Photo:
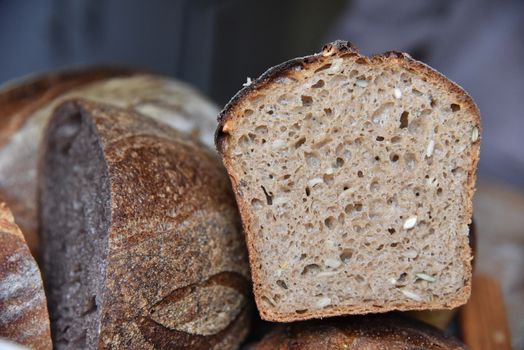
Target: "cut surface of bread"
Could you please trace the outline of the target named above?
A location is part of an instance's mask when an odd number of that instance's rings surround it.
[[[101,307],[96,307],[102,305],[107,261],[107,239],[110,222],[110,196],[108,172],[99,138],[94,125],[82,120],[81,114],[77,114],[64,122],[52,135],[50,151],[44,159],[45,163],[44,214],[43,218],[45,243],[43,260],[52,324],[54,344],[57,349],[96,348],[101,324]]]
[[[134,111],[85,100],[73,100],[62,103],[54,114],[45,133],[41,175],[39,204],[42,230],[42,261],[52,323],[52,336],[55,349],[236,349],[248,332],[250,308],[247,259],[237,211],[225,172],[214,153],[195,139]]]
[[[452,308],[465,303],[470,293],[471,271],[471,253],[468,243],[468,225],[471,220],[474,188],[479,151],[480,116],[476,105],[462,89],[434,70],[402,53],[392,52],[371,57],[362,56],[347,42],[338,41],[326,46],[322,53],[289,61],[270,70],[237,94],[220,114],[216,143],[235,190],[246,234],[256,301],[263,319],[275,321],[288,321],[335,315],[404,310]]]

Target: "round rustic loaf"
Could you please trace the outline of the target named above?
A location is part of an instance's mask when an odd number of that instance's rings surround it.
[[[320,321],[306,321],[280,325],[268,334],[259,342],[248,348],[252,350],[341,350],[366,350],[375,349],[404,350],[425,349],[429,350],[460,349],[467,348],[457,340],[444,334],[437,329],[420,322],[397,315],[378,315],[358,316]]]
[[[0,202],[0,339],[4,338],[37,350],[52,348],[48,313],[45,296],[39,269],[26,244],[22,233],[15,223],[12,215],[5,203]]]
[[[42,240],[42,260],[51,318],[53,342],[56,349],[103,348],[119,349],[166,348],[189,349],[235,349],[247,334],[249,321],[249,270],[239,217],[227,176],[214,152],[191,137],[134,111],[84,100],[71,100],[59,106],[45,133],[40,186],[40,209]]]
[[[0,90],[0,166],[0,194],[10,206],[17,222],[21,227],[31,250],[36,257],[38,245],[36,211],[36,172],[39,146],[42,137],[43,129],[57,105],[69,98],[80,97],[134,110],[169,124],[182,131],[191,132],[199,136],[207,145],[212,145],[218,110],[216,106],[192,88],[183,83],[167,78],[141,72],[122,69],[104,68],[96,68],[47,74],[17,82],[11,83]]]

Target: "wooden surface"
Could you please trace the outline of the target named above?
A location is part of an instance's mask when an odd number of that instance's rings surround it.
[[[486,275],[477,275],[473,280],[473,285],[471,298],[465,306],[461,308],[459,317],[463,340],[471,350],[511,350],[511,339],[503,296],[498,281],[495,279]]]
[[[478,189],[474,199],[474,214],[477,230],[477,238],[476,273],[491,276],[499,283],[505,305],[509,325],[512,337],[513,349],[524,349],[524,234],[524,194],[520,189],[501,184],[480,180],[477,187]],[[473,293],[477,292],[474,285]]]

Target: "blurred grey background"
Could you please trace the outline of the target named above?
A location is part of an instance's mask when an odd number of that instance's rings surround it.
[[[481,177],[498,179],[524,188],[524,116],[520,104],[524,97],[524,0],[409,0],[399,1],[377,0],[334,0],[328,1],[306,0],[147,0],[24,0],[0,0],[0,83],[35,72],[75,65],[103,63],[114,63],[145,68],[190,82],[220,104],[224,104],[241,86],[247,77],[256,77],[269,67],[287,59],[319,51],[323,44],[334,39],[344,39],[353,42],[367,55],[388,50],[403,50],[433,66],[464,87],[478,103],[483,117],[484,132],[479,173]]]

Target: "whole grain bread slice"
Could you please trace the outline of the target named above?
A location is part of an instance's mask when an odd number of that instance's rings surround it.
[[[220,115],[215,141],[233,185],[246,234],[256,301],[262,318],[273,321],[290,321],[338,315],[402,310],[443,309],[455,307],[465,303],[470,293],[472,256],[468,241],[468,225],[471,221],[472,205],[480,143],[480,115],[475,103],[461,88],[436,71],[403,53],[391,52],[370,57],[362,56],[350,43],[338,41],[324,47],[321,53],[289,61],[269,70],[238,93],[227,105]]]

